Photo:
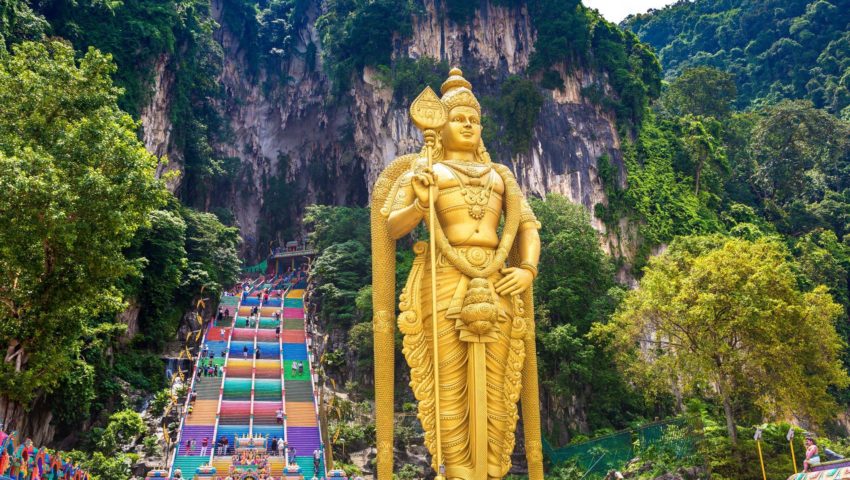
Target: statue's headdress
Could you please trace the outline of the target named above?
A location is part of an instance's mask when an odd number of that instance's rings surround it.
[[[442,96],[441,101],[449,111],[456,106],[466,106],[474,108],[481,116],[481,108],[480,104],[472,92],[472,88],[471,83],[462,76],[462,71],[458,68],[452,68],[449,73],[449,78],[442,84],[441,89]]]

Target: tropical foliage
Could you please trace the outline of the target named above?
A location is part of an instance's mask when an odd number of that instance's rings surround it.
[[[675,78],[693,66],[708,65],[729,72],[736,80],[739,93],[738,106],[765,105],[783,99],[808,99],[817,107],[850,120],[850,91],[850,10],[845,2],[829,0],[699,0],[694,2],[681,1],[658,11],[629,17],[623,24],[655,48],[668,78]]]

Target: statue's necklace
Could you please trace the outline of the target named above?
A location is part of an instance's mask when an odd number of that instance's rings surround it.
[[[458,183],[462,197],[468,206],[469,215],[476,220],[480,220],[484,217],[486,210],[486,206],[489,202],[495,184],[491,173],[491,169],[489,165],[482,165],[468,166],[476,169],[470,171],[478,175],[467,175],[465,170],[461,170],[467,177],[466,183],[459,177],[456,171],[457,166],[468,167],[463,164],[458,165],[458,162],[444,162],[448,166],[450,171]],[[487,174],[486,184],[481,185],[481,177]]]

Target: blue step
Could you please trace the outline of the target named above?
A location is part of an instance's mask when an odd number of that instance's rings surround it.
[[[297,344],[283,343],[283,355],[285,360],[292,361],[298,360],[301,361],[308,361],[308,356],[307,349],[305,344]]]

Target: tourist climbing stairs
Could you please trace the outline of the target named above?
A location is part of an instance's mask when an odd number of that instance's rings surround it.
[[[280,457],[272,444],[274,439],[283,438],[295,452],[295,459],[305,479],[324,476],[324,461],[320,462],[320,472],[314,472],[313,452],[321,446],[312,363],[308,350],[304,319],[303,297],[306,280],[303,273],[292,279],[294,285],[279,278],[264,279],[253,282],[244,296],[222,296],[220,306],[235,314],[230,318],[218,321],[207,329],[189,390],[197,393],[190,413],[185,413],[181,423],[177,449],[170,470],[172,476],[178,467],[185,478],[192,478],[200,465],[213,465],[218,475],[226,475],[231,466],[235,446],[240,437],[263,437],[273,456],[269,458],[269,472],[276,480],[284,475],[287,457]],[[218,376],[200,375],[210,363],[224,367]],[[281,409],[284,413],[283,423],[278,423],[277,413]],[[259,317],[251,316],[253,307],[258,307]],[[294,362],[303,362],[302,370],[293,367]],[[208,446],[203,452],[202,443],[206,437]],[[265,291],[270,291],[269,299],[263,300]],[[221,446],[221,439],[227,439],[226,447]]]

